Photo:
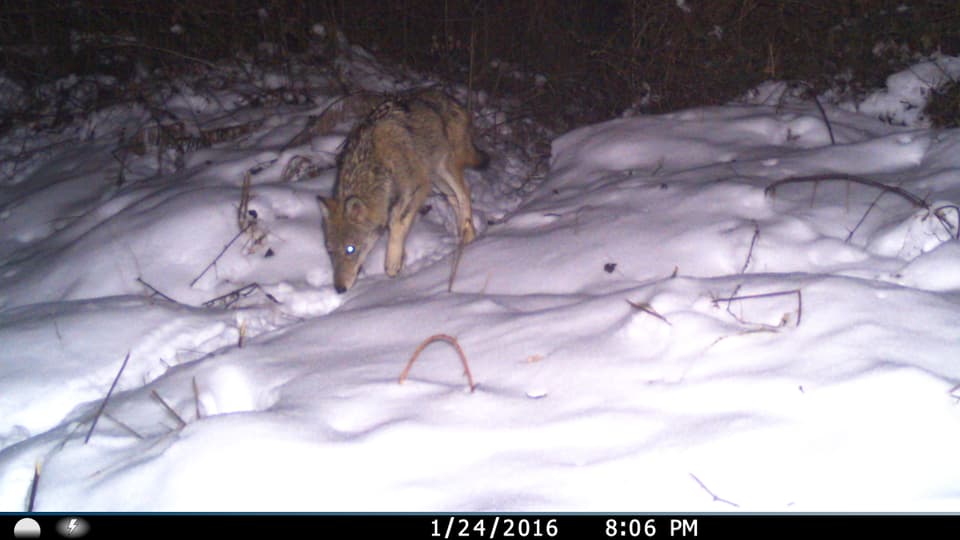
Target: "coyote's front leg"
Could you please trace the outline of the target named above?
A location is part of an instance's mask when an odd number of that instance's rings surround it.
[[[399,273],[403,265],[405,240],[415,217],[429,194],[429,190],[419,186],[408,197],[403,197],[391,207],[388,225],[389,235],[385,261],[385,273],[392,278]]]

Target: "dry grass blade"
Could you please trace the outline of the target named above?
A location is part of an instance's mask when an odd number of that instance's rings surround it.
[[[186,427],[187,423],[179,414],[158,394],[156,390],[152,390],[151,393],[152,397],[158,401],[166,410],[178,423],[180,428]]]
[[[398,383],[403,385],[415,361],[423,350],[430,344],[436,341],[443,341],[449,343],[457,352],[462,362],[471,393],[475,390],[476,385],[474,383],[471,372],[469,368],[466,356],[456,338],[443,334],[436,334],[428,338],[421,343],[414,352],[400,376]]]
[[[41,472],[41,464],[38,460],[35,465],[35,470],[28,498],[27,512],[34,512],[35,500],[39,481]]]
[[[636,309],[649,314],[653,316],[662,321],[668,325],[673,326],[665,317],[660,314],[648,303],[634,302],[630,300],[625,300],[629,305]]]
[[[84,444],[88,443],[96,426],[98,421],[104,410],[116,386],[118,381],[124,370],[130,357],[130,352],[128,351],[117,374],[114,379],[109,389],[107,394],[102,402],[95,415],[91,426],[84,440]]]
[[[110,420],[138,439],[142,440],[146,438],[131,427],[108,413],[104,412],[102,416]]]

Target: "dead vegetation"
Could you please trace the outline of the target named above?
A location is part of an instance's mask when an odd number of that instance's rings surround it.
[[[855,2],[784,2],[772,0],[719,0],[706,4],[668,0],[622,0],[607,2],[548,0],[442,0],[383,2],[376,0],[301,2],[222,0],[201,3],[109,0],[94,5],[61,0],[39,3],[28,0],[8,0],[0,14],[0,72],[22,90],[0,108],[0,133],[29,121],[48,127],[62,125],[78,114],[143,96],[142,86],[172,79],[177,74],[211,72],[203,81],[209,91],[224,87],[224,75],[212,73],[228,58],[237,77],[252,76],[251,65],[271,65],[274,72],[296,79],[298,60],[339,71],[333,60],[348,47],[340,35],[385,59],[477,89],[516,100],[522,113],[506,120],[520,128],[525,116],[549,123],[557,130],[618,115],[626,111],[661,112],[689,106],[726,102],[766,79],[803,81],[818,93],[827,87],[853,93],[883,85],[886,76],[914,62],[918,55],[957,54],[960,40],[955,30],[960,19],[954,2],[942,0],[908,3],[891,0],[863,0]],[[277,89],[251,83],[250,104],[305,102],[310,94],[293,85]],[[195,133],[190,140],[164,119],[148,137],[160,144],[196,144],[210,138]],[[955,125],[958,111],[955,84],[929,113],[938,125]]]
[[[437,334],[431,336],[422,342],[413,353],[406,366],[399,378],[398,383],[403,384],[407,378],[414,363],[421,353],[429,344],[439,341],[445,342],[451,345],[458,354],[464,369],[464,373],[467,378],[470,392],[473,393],[476,387],[464,352],[456,338],[452,336],[444,334]]]
[[[947,217],[949,211],[955,212],[960,220],[960,209],[953,205],[946,205],[934,207],[924,199],[900,187],[883,183],[866,177],[845,173],[825,173],[820,174],[785,178],[774,182],[767,186],[765,193],[769,196],[775,195],[777,188],[784,185],[798,183],[810,183],[814,185],[812,193],[815,194],[817,185],[821,182],[845,182],[863,185],[880,190],[879,196],[873,200],[856,225],[849,233],[846,238],[846,242],[849,242],[883,195],[888,193],[898,196],[917,208],[926,210],[927,214],[924,219],[932,217],[937,220],[946,232],[953,237],[960,238],[960,227],[951,223]]]

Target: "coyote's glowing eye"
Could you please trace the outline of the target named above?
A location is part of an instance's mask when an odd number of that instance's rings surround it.
[[[357,248],[353,245],[347,245],[345,248],[345,252],[347,255],[351,255],[355,253],[356,249]]]

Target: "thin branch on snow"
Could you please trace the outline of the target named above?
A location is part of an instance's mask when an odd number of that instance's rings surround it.
[[[223,295],[214,298],[203,303],[202,307],[208,308],[216,306],[221,303],[223,308],[230,308],[238,301],[249,296],[259,289],[272,303],[280,304],[280,302],[272,295],[266,291],[257,283],[252,283],[229,292]]]
[[[116,386],[118,381],[126,366],[130,357],[130,352],[128,351],[117,374],[114,379],[105,397],[95,415],[91,426],[84,440],[84,444],[88,443],[100,417],[104,411],[107,404]]]
[[[821,115],[828,130],[829,138],[830,136],[831,145],[835,145],[836,143],[835,137],[833,131],[832,126],[822,105],[816,95],[815,92],[811,91],[811,96]]]
[[[35,500],[39,481],[41,472],[41,462],[37,461],[35,465],[35,470],[28,498],[28,502],[26,512],[34,512]]]
[[[169,48],[160,47],[134,41],[118,39],[111,43],[105,43],[100,46],[107,48],[140,48],[162,53],[201,64],[211,69],[217,70],[218,66],[213,63],[198,57],[185,54]]]
[[[158,394],[156,390],[152,390],[151,393],[152,397],[157,400],[178,423],[180,428],[184,428],[187,424],[179,414]]]
[[[845,240],[845,243],[849,243],[853,236],[862,224],[866,219],[871,211],[875,208],[880,199],[887,192],[881,191],[877,196],[871,203],[860,219],[855,226],[849,233]]]
[[[956,205],[945,205],[936,209],[934,213],[940,222],[945,228],[955,239],[960,240],[960,208]],[[958,225],[955,233],[950,231],[955,227],[946,219],[944,213],[945,210],[954,210],[957,215]]]
[[[720,502],[731,505],[736,508],[740,507],[738,504],[722,498],[718,496],[709,489],[697,476],[692,473],[689,473],[698,485],[712,497],[714,502]]]
[[[929,204],[922,199],[903,189],[896,186],[892,186],[867,178],[845,173],[829,173],[795,177],[790,177],[773,182],[765,188],[765,195],[773,195],[778,186],[794,183],[811,182],[817,183],[823,181],[845,181],[870,186],[900,196],[919,208],[930,209]]]
[[[202,418],[201,414],[199,392],[196,377],[195,375],[192,379],[192,388],[194,396],[195,406],[195,416],[198,420]]]
[[[137,277],[136,280],[137,281],[152,291],[152,295],[158,296],[163,299],[176,304],[180,304],[180,303],[168,296],[161,292],[157,289],[139,277]]]
[[[471,392],[475,390],[476,386],[474,383],[468,364],[466,356],[456,338],[445,334],[436,334],[423,341],[417,348],[409,360],[405,368],[401,374],[398,381],[399,385],[404,383],[415,361],[423,350],[431,343],[438,341],[443,341],[449,343],[457,352],[462,362]]]
[[[816,89],[811,85],[804,81],[792,81],[788,83],[791,86],[800,86],[804,87],[806,91],[806,95],[809,95],[819,111],[827,128],[831,143],[831,145],[835,145],[836,142],[832,127],[824,108],[816,94]],[[777,106],[778,111],[785,103],[785,101],[788,96],[788,92],[785,92],[780,95]]]
[[[657,312],[649,303],[644,303],[636,302],[629,300],[625,301],[632,307],[636,309],[649,314],[662,321],[668,325],[672,326],[672,324],[662,315]]]
[[[136,431],[128,425],[108,413],[104,412],[102,416],[110,420],[138,439],[143,440],[145,437]]]
[[[759,225],[755,220],[754,223],[754,231],[746,259],[740,273],[743,274],[745,273],[751,261],[753,252],[759,237],[760,232]]]
[[[736,296],[732,296],[724,298],[713,298],[713,305],[717,307],[720,302],[728,302],[727,311],[739,321],[744,322],[730,311],[730,302],[755,299],[775,297],[780,296],[793,295],[797,295],[797,319],[795,327],[800,325],[802,317],[802,294],[800,289],[751,295]]]
[[[947,220],[942,211],[946,209],[952,209],[956,211],[960,221],[960,209],[955,205],[945,205],[935,209],[925,200],[897,186],[893,186],[867,178],[845,173],[830,173],[796,177],[790,177],[773,182],[765,188],[765,195],[773,195],[777,187],[791,183],[814,182],[815,186],[822,181],[843,181],[870,186],[881,190],[880,194],[870,205],[857,224],[847,237],[846,241],[850,240],[853,235],[876,205],[883,194],[890,193],[900,196],[916,207],[924,209],[933,215],[950,235],[960,240],[960,226],[955,232],[953,225]]]
[[[195,279],[191,281],[190,286],[193,287],[219,260],[233,244],[237,239],[247,232],[248,229],[253,226],[252,222],[239,231],[222,249],[219,253]]]

